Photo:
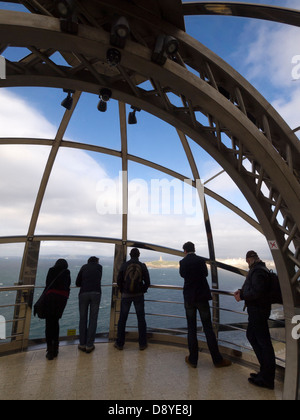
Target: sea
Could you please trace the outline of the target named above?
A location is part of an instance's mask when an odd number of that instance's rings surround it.
[[[151,288],[145,296],[146,301],[145,306],[147,326],[149,330],[158,330],[171,329],[180,335],[180,331],[186,331],[186,320],[183,302],[182,290],[170,290]],[[60,336],[64,337],[79,334],[79,320],[78,297],[79,289],[75,287],[76,279],[81,266],[87,262],[86,256],[67,258],[71,274],[72,284],[70,297],[63,316],[60,322]],[[103,257],[99,259],[103,267],[102,290],[102,295],[98,321],[97,333],[108,333],[110,321],[112,284],[113,280],[113,258]],[[243,311],[243,303],[237,303],[232,296],[220,296],[220,324],[229,324],[246,322],[246,315]],[[12,286],[18,282],[21,260],[17,257],[0,258],[0,287]],[[149,268],[150,277],[152,285],[183,286],[183,280],[180,276],[177,268],[162,268]],[[34,304],[44,290],[46,278],[49,268],[53,266],[58,258],[54,256],[40,258],[37,272],[36,287],[34,297]],[[16,296],[16,292],[0,292],[0,315],[6,319],[6,335],[9,336],[13,317],[13,306]],[[234,291],[243,284],[244,278],[235,274],[219,269],[219,286],[220,290]],[[45,322],[32,315],[30,333],[30,339],[34,340],[44,338]],[[138,326],[133,307],[132,312],[129,316],[127,326],[129,330]],[[236,341],[238,334],[240,340],[246,343],[245,334],[238,331],[230,331],[230,337]],[[229,332],[221,332],[225,340],[229,339]],[[199,325],[202,325],[199,318]]]

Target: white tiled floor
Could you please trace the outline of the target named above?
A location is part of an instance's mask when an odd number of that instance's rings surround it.
[[[276,387],[274,391],[264,390],[250,385],[247,380],[251,370],[238,364],[233,364],[230,368],[218,369],[214,367],[208,354],[201,353],[197,369],[190,368],[185,364],[186,349],[179,347],[155,344],[150,344],[146,351],[140,352],[136,343],[128,342],[122,352],[115,349],[112,343],[102,343],[96,344],[96,350],[89,355],[79,352],[76,345],[61,346],[59,357],[50,363],[45,357],[45,350],[30,351],[0,358],[0,400],[12,399],[27,400],[143,400],[237,400],[243,399],[256,400],[274,400],[282,398],[282,383],[276,381]]]

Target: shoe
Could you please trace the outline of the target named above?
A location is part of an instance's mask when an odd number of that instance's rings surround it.
[[[143,346],[141,346],[139,347],[140,351],[145,351],[143,350],[147,349],[148,345],[147,344]]]
[[[189,366],[193,368],[197,368],[197,364],[194,364],[190,362],[189,357],[190,356],[186,356],[185,361]]]
[[[266,384],[263,380],[251,377],[248,380],[250,384],[263,388],[268,388],[266,389],[274,390],[274,384]]]
[[[119,346],[116,342],[114,345],[115,348],[121,351],[123,350],[123,346]]]
[[[259,374],[257,373],[250,373],[250,377],[255,379],[256,378],[257,378]]]
[[[81,352],[86,352],[86,346],[80,345],[78,345],[78,350],[83,351]]]
[[[217,368],[219,368],[228,367],[232,365],[232,362],[230,360],[224,359],[220,362],[213,365]]]
[[[86,353],[88,354],[94,351],[95,350],[95,346],[94,345],[91,347],[86,347]]]
[[[46,354],[46,358],[50,361],[54,360],[54,356],[52,351],[48,351]]]

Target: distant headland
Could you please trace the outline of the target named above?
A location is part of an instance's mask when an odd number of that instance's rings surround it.
[[[178,269],[179,267],[179,262],[177,261],[164,261],[162,257],[162,255],[158,261],[147,262],[145,263],[148,268],[158,269],[167,268],[174,268]]]

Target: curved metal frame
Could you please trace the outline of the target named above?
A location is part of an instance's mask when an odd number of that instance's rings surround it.
[[[123,171],[127,169],[128,159],[146,163],[143,159],[128,156],[125,114],[125,103],[141,108],[176,127],[192,169],[194,185],[199,174],[186,138],[188,136],[214,158],[232,178],[249,203],[256,215],[261,229],[268,241],[276,242],[276,247],[272,253],[280,279],[283,294],[287,331],[287,359],[285,393],[286,398],[299,397],[299,364],[299,343],[291,338],[292,318],[299,313],[300,301],[300,209],[300,146],[297,137],[265,99],[231,67],[209,50],[184,32],[166,22],[156,19],[148,20],[149,16],[123,2],[100,1],[108,8],[127,14],[136,26],[146,25],[155,34],[162,32],[176,37],[181,45],[175,61],[168,60],[163,68],[151,61],[151,49],[142,43],[128,41],[122,53],[121,63],[108,74],[105,65],[107,50],[110,46],[109,34],[99,25],[95,27],[80,24],[78,35],[62,33],[59,20],[53,17],[13,12],[0,12],[0,50],[4,51],[7,46],[25,46],[33,52],[18,63],[7,62],[7,80],[0,80],[0,87],[19,86],[34,86],[57,87],[76,90],[73,109],[66,112],[52,146],[36,202],[26,240],[35,240],[35,229],[41,205],[57,152],[62,146],[88,148],[87,146],[64,142],[63,135],[82,91],[98,94],[101,87],[108,87],[119,102],[122,148],[121,153],[114,150],[110,153],[121,154]],[[71,64],[70,68],[59,66],[50,59],[54,51],[61,51]],[[124,213],[122,243],[125,248],[128,244],[127,231],[127,217]],[[182,107],[173,105],[167,95],[171,92],[182,99]],[[138,86],[141,82],[149,80],[154,89],[147,91]],[[200,124],[197,118],[198,111],[208,120],[206,125]],[[14,139],[15,144],[32,144],[30,140]],[[210,260],[214,268],[215,260],[212,242]],[[12,238],[1,238],[1,242],[18,241]],[[128,193],[124,191],[123,202],[125,207]],[[187,66],[199,73],[200,77],[188,70]],[[11,143],[10,139],[2,139],[1,143]],[[153,168],[158,165],[149,163]]]
[[[192,15],[203,15],[232,16],[243,17],[266,20],[297,26],[300,26],[300,19],[298,10],[286,8],[278,6],[274,6],[259,4],[236,2],[200,2],[195,1],[191,2],[186,2],[182,4],[182,11],[185,16]]]

